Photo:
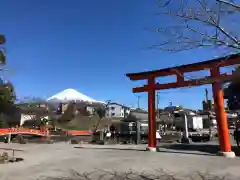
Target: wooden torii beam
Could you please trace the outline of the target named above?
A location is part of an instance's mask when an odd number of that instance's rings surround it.
[[[234,156],[234,154],[231,150],[231,146],[229,138],[228,129],[227,118],[224,109],[224,104],[223,93],[222,89],[221,82],[231,81],[235,75],[231,74],[220,74],[220,68],[222,67],[240,64],[240,55],[238,54],[228,56],[224,57],[207,61],[191,64],[179,66],[163,69],[152,71],[136,73],[130,73],[125,75],[133,81],[140,80],[147,80],[147,84],[141,87],[132,88],[134,93],[143,92],[148,92],[148,118],[149,122],[148,143],[148,149],[151,151],[156,151],[156,123],[155,100],[155,90],[161,90],[184,87],[197,86],[208,84],[212,84],[213,94],[216,107],[215,107],[217,118],[220,148],[223,155],[228,156]],[[210,76],[199,79],[195,79],[187,80],[184,79],[184,73],[201,71],[202,70],[210,70]],[[172,76],[170,75],[175,75],[177,80],[175,82],[164,84],[160,84],[155,82],[157,77]]]

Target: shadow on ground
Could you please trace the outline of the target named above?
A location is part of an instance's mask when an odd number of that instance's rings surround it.
[[[219,151],[219,145],[205,144],[199,144],[196,143],[192,144],[177,144],[163,145],[159,148],[161,149],[161,147],[165,149],[169,149],[173,150],[182,151],[199,152],[201,152],[211,154],[213,155],[214,154],[216,155]],[[238,146],[233,146],[232,149],[232,151],[234,151],[236,155],[236,156],[240,156],[240,148],[236,147]]]
[[[142,151],[143,152],[147,150],[141,149],[127,148],[118,148],[112,147],[114,148],[106,147],[97,148],[91,147],[75,147],[73,148],[87,149],[102,150],[112,150],[119,151],[117,150],[122,151]]]
[[[160,153],[173,154],[181,154],[192,155],[207,156],[205,155],[210,156],[214,156],[217,154],[209,154],[208,152],[202,153],[196,152],[198,151],[194,152],[189,150],[187,153],[186,150],[182,149],[177,149],[177,148],[174,150],[183,150],[181,151],[168,151],[170,150],[167,150],[171,148],[166,148],[165,146],[163,150],[160,146],[160,151],[159,151]],[[97,148],[91,147],[75,147],[73,148],[82,149],[88,149],[101,150],[105,150],[122,151],[134,151],[145,152],[149,152],[146,150],[142,149],[130,148],[126,148],[106,147]]]
[[[0,148],[0,150],[9,151],[14,151],[12,150],[17,151],[23,152],[24,151],[20,149],[10,148]]]

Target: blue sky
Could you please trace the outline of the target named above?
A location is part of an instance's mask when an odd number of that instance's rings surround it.
[[[28,96],[43,97],[48,97],[58,92],[67,88],[73,88],[93,98],[100,100],[111,100],[130,105],[136,106],[137,102],[137,97],[130,91],[134,86],[143,84],[143,82],[132,82],[124,76],[126,73],[157,69],[200,61],[213,58],[218,54],[216,51],[196,50],[177,53],[169,53],[156,50],[149,50],[146,48],[155,42],[156,38],[153,33],[145,29],[146,26],[156,26],[167,24],[169,19],[160,17],[155,15],[158,11],[155,0],[124,0],[120,1],[106,0],[99,1],[97,0],[60,0],[56,1],[44,0],[39,1],[27,0],[1,0],[0,33],[5,34],[7,40],[6,49],[7,47],[8,68],[13,71],[4,74],[4,77],[11,80],[15,84],[17,95],[20,97]],[[160,107],[167,106],[171,100],[175,105],[181,105],[191,108],[200,108],[204,95],[204,87],[197,87],[199,88],[176,89],[160,92]],[[140,103],[141,107],[146,107],[147,102],[146,94],[142,93]]]

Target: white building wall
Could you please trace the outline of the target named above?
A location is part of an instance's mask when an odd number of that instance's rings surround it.
[[[20,126],[21,126],[25,123],[24,122],[31,120],[32,120],[37,116],[35,115],[21,114]]]
[[[123,116],[130,113],[130,109],[126,109],[126,108],[118,104],[112,104],[108,105],[108,107],[106,113],[106,117],[125,117]]]

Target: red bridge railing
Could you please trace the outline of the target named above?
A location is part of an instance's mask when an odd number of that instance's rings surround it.
[[[0,135],[15,134],[32,134],[42,136],[49,136],[49,132],[46,128],[42,128],[39,130],[35,129],[31,129],[25,128],[19,127],[21,128],[4,128],[0,129]],[[84,130],[70,130],[66,131],[68,134],[75,135],[91,135],[92,133],[92,131]]]
[[[42,136],[46,136],[47,135],[47,131],[43,131],[34,129],[23,128],[19,127],[21,128],[8,128],[0,129],[0,135],[15,134],[34,134]]]

